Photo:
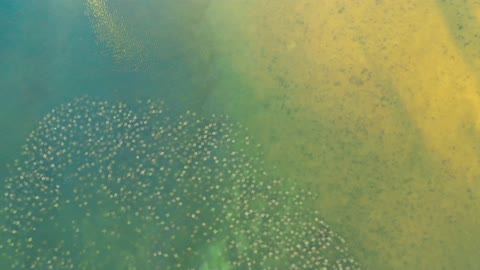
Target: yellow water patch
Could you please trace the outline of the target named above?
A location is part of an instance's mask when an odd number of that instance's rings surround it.
[[[232,106],[240,101],[218,98],[232,95],[224,88],[217,90],[218,104],[243,121],[264,144],[271,164],[277,164],[283,173],[317,188],[320,198],[318,207],[328,221],[340,228],[367,269],[475,269],[479,268],[480,232],[477,215],[479,208],[480,174],[478,142],[480,106],[478,61],[473,49],[464,48],[469,41],[476,44],[473,30],[462,35],[453,30],[480,25],[478,4],[468,0],[460,6],[449,6],[441,1],[328,1],[222,1],[210,7],[210,16],[220,53],[229,59],[231,67],[251,82],[253,92],[243,106]],[[463,25],[455,25],[458,19]]]

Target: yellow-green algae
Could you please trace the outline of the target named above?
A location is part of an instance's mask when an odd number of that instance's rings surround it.
[[[318,207],[328,220],[354,240],[355,252],[367,269],[478,269],[480,262],[480,230],[478,226],[480,158],[477,145],[479,128],[478,59],[474,49],[478,43],[473,29],[480,24],[480,6],[472,1],[300,1],[235,1],[216,3],[208,17],[214,25],[219,25],[216,40],[220,45],[219,52],[229,59],[233,71],[243,76],[250,86],[249,99],[242,100],[243,104],[227,97],[237,95],[234,91],[225,93],[224,89],[240,90],[233,85],[216,90],[212,105],[224,108],[238,119],[242,119],[267,148],[270,164],[279,164],[282,172],[315,187],[319,195]]]
[[[477,217],[480,179],[478,139],[479,125],[478,65],[476,31],[479,24],[480,6],[473,1],[390,1],[386,0],[366,1],[265,1],[240,0],[236,1],[210,1],[201,13],[204,19],[196,22],[201,29],[207,29],[210,53],[222,61],[214,63],[227,71],[212,87],[208,110],[226,112],[245,123],[266,148],[268,165],[278,165],[283,174],[300,180],[320,194],[317,206],[328,221],[354,241],[354,252],[368,269],[477,269],[480,246],[479,218]]]

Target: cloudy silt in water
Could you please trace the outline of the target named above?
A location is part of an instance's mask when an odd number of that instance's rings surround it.
[[[119,103],[94,100],[84,97],[53,110],[41,121],[25,143],[22,155],[11,168],[12,173],[5,181],[5,189],[2,200],[2,244],[0,250],[1,258],[7,269],[361,269],[349,253],[345,241],[320,219],[319,213],[310,210],[303,204],[313,195],[270,175],[263,168],[260,156],[252,156],[246,149],[254,145],[242,127],[223,116],[204,117],[188,111],[182,114],[170,112],[161,102],[145,101],[130,105]]]

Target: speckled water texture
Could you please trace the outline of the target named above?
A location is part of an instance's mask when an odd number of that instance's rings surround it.
[[[113,0],[23,1],[16,3],[0,0],[0,34],[6,38],[0,44],[0,58],[9,64],[0,66],[0,125],[0,139],[5,143],[0,152],[0,162],[15,168],[14,159],[19,158],[29,133],[38,128],[41,120],[51,110],[87,94],[91,98],[116,103],[136,104],[134,100],[163,100],[175,119],[189,110],[197,112],[199,117],[209,117],[213,114],[229,116],[229,121],[242,123],[254,140],[262,146],[260,162],[265,171],[279,176],[278,190],[307,188],[314,196],[298,206],[308,224],[314,216],[328,224],[331,231],[346,241],[348,256],[364,269],[480,269],[479,191],[480,187],[479,116],[480,104],[478,82],[480,74],[477,31],[480,25],[480,5],[474,1],[387,1],[236,0],[140,1]],[[229,245],[207,234],[212,243],[195,256],[201,260],[187,264],[194,269],[235,269],[235,261],[249,262],[246,256],[234,257],[218,251]],[[222,236],[249,248],[250,238],[236,238],[228,235],[241,230],[222,230]],[[135,263],[143,252],[136,247],[123,265],[142,268]],[[159,237],[134,241],[134,246],[158,247]],[[123,226],[126,216],[119,215],[118,221],[105,228],[115,230]],[[241,220],[241,228],[251,231],[263,222],[249,223]],[[245,152],[250,159],[258,157],[259,149],[249,148]],[[102,182],[87,183],[81,188],[102,187]],[[148,208],[141,216],[147,218],[158,213]],[[32,232],[21,240],[25,249]],[[135,205],[137,201],[127,196],[124,201]],[[84,246],[77,243],[71,250],[83,250]],[[1,176],[5,180],[8,172],[3,165]],[[149,228],[155,227],[155,221],[143,224]],[[11,223],[9,211],[4,225]],[[129,253],[124,244],[117,249]],[[56,219],[61,229],[65,220]],[[229,207],[243,207],[242,201]],[[134,230],[127,230],[131,236],[139,234]],[[114,242],[115,234],[104,239]],[[27,252],[22,258],[33,259]],[[28,214],[28,208],[17,206]],[[297,269],[310,269],[300,264]],[[65,254],[54,250],[51,254]],[[146,205],[153,202],[144,198]],[[20,171],[33,169],[27,166]]]

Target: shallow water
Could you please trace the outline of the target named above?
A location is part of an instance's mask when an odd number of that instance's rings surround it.
[[[0,152],[1,178],[7,175],[6,165],[18,157],[28,135],[51,109],[84,95],[104,100],[132,102],[137,99],[159,98],[176,111],[194,110],[203,115],[224,114],[241,123],[263,148],[263,159],[268,169],[309,189],[319,197],[310,204],[333,229],[347,240],[351,253],[364,269],[478,269],[480,263],[479,198],[480,182],[479,120],[480,100],[478,86],[479,74],[477,29],[480,24],[480,5],[474,1],[314,1],[308,0],[292,1],[208,0],[175,2],[146,0],[138,1],[71,0],[47,1],[0,1],[0,58],[4,64],[0,66],[0,140],[5,143]]]

